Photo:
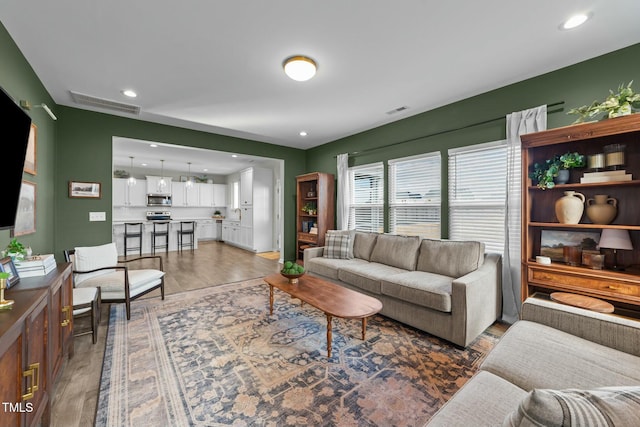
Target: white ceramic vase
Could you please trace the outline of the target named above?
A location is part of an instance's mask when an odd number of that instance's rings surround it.
[[[564,191],[565,195],[556,201],[555,210],[558,221],[565,224],[578,224],[584,211],[585,196],[583,194],[573,191]]]

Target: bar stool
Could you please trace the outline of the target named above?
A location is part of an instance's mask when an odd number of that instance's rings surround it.
[[[143,224],[140,222],[136,223],[125,223],[124,240],[124,256],[126,257],[129,250],[138,250],[141,257],[142,253],[142,228]],[[128,247],[128,239],[137,239],[138,245],[133,247]]]
[[[168,254],[169,242],[169,221],[164,221],[160,222],[153,222],[153,229],[151,233],[151,246],[152,254],[155,254],[155,250],[164,248],[166,253]],[[158,239],[165,238],[163,243],[157,243],[156,241],[157,237]]]
[[[195,250],[194,249],[195,229],[195,221],[181,221],[180,224],[180,228],[177,232],[178,249],[181,253],[183,247],[190,247],[191,251]],[[185,243],[185,236],[189,237]]]

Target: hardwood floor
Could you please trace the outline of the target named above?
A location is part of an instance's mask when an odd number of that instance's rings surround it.
[[[212,286],[266,276],[279,270],[278,261],[265,258],[220,242],[199,242],[199,248],[192,252],[187,250],[183,252],[157,253],[163,257],[165,276],[165,293],[172,294]],[[94,421],[106,340],[109,311],[109,304],[103,304],[97,344],[92,344],[91,334],[75,338],[75,356],[67,361],[60,379],[56,383],[52,401],[51,426],[56,427],[83,427],[93,425]],[[159,298],[159,291],[155,291],[142,298]],[[78,321],[75,325],[76,329],[85,327],[85,318]],[[145,263],[140,262],[140,267],[146,267]]]

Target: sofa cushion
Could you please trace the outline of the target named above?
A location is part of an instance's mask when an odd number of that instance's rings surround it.
[[[405,301],[418,305],[444,312],[451,312],[451,286],[453,279],[449,277],[426,272],[416,271],[411,271],[387,277],[382,280],[381,289],[381,293]]]
[[[510,414],[527,393],[521,389],[499,377],[487,372],[479,371],[431,418],[427,424],[430,427],[472,426],[477,427],[499,426],[508,414]]]
[[[354,239],[354,257],[362,259],[370,262],[371,253],[375,244],[378,234],[372,233],[360,232],[356,231]]]
[[[349,236],[350,240],[349,241],[349,247],[348,258],[354,258],[354,251],[355,235],[356,231],[354,230],[328,230],[325,235],[325,236],[330,234],[335,235],[345,235]]]
[[[314,273],[335,280],[339,280],[338,275],[339,269],[351,264],[356,264],[360,263],[365,264],[370,264],[366,261],[358,258],[350,259],[334,259],[322,257],[316,257],[309,260],[305,263],[305,270],[309,273]]]
[[[85,247],[76,247],[73,259],[73,269],[79,271],[88,271],[100,268],[116,266],[118,261],[117,249],[115,243],[109,243],[104,245]],[[74,275],[75,286],[94,277],[115,271],[116,270],[102,270],[93,273],[79,274]]]
[[[518,409],[510,414],[503,423],[503,427],[566,426],[596,427],[605,426],[640,426],[640,387],[607,387],[591,390],[583,390],[577,389],[561,390],[533,389],[519,404]]]
[[[455,278],[459,278],[471,272],[476,270],[483,264],[485,248],[483,243],[472,241],[460,241],[438,240],[425,239],[421,242],[416,270],[425,271]]]
[[[598,387],[634,385],[640,384],[640,357],[619,351],[534,322],[520,320],[510,327],[482,364],[481,368],[502,377],[523,389],[529,391],[538,388],[565,389],[570,388],[581,388],[585,389]]]
[[[327,233],[325,237],[325,249],[324,247],[323,257],[333,259],[349,259],[350,236],[342,234],[331,234]]]
[[[381,294],[381,283],[382,279],[388,276],[404,272],[404,270],[394,267],[377,263],[351,263],[340,268],[338,272],[338,279],[351,285],[376,294]]]
[[[416,266],[416,261],[420,244],[420,238],[417,236],[402,236],[387,234],[380,234],[377,238],[370,258],[371,262],[376,262],[408,270],[415,270]]]

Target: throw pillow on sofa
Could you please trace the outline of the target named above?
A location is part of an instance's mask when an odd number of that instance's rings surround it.
[[[534,389],[522,400],[517,410],[508,415],[503,423],[503,427],[531,427],[535,426],[566,427],[572,426],[589,427],[611,426],[622,427],[640,426],[640,386],[627,386],[625,387],[607,387],[588,390],[569,389],[565,390]]]
[[[325,236],[330,234],[337,235],[344,235],[349,236],[350,239],[349,244],[349,249],[348,258],[350,259],[354,258],[354,249],[355,235],[356,231],[354,230],[327,230]]]
[[[324,258],[337,259],[349,259],[349,249],[351,245],[349,240],[351,240],[349,235],[339,234],[334,234],[326,233],[325,238],[325,247],[323,253]]]

